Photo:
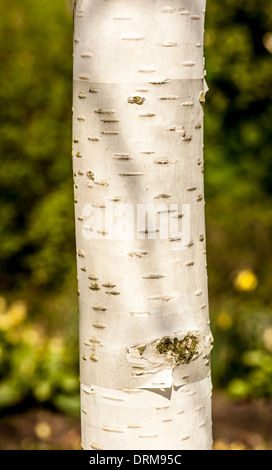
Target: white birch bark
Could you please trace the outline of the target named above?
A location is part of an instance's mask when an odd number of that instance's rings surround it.
[[[203,67],[203,47],[205,0],[76,0],[74,16],[74,85],[73,158],[80,326],[80,353],[82,445],[84,449],[208,449],[212,447],[210,363],[211,337],[209,323],[206,264],[203,174],[203,105],[206,88]],[[139,205],[152,205],[165,220],[178,223],[179,236],[169,232],[162,237],[161,226],[139,228]],[[94,211],[103,215],[111,211],[115,214],[114,237],[107,223],[102,226],[94,225]],[[129,226],[123,227],[117,208],[126,209],[132,216]]]

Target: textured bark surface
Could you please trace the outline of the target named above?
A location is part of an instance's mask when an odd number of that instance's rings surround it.
[[[74,42],[74,94],[73,155],[80,325],[80,347],[82,398],[82,443],[84,449],[210,449],[212,445],[211,426],[210,335],[207,287],[203,177],[203,107],[206,89],[203,67],[203,47],[205,0],[77,0],[75,5]],[[179,250],[180,236],[161,237],[159,229],[152,234],[152,227],[146,226],[146,233],[139,233],[133,219],[126,237],[118,238],[125,228],[120,225],[112,239],[105,224],[94,237],[93,214],[97,207],[100,211],[112,210],[117,218],[118,207],[124,208],[124,203],[136,213],[139,205],[155,205],[158,214],[166,211],[168,219],[177,218],[181,235],[186,220],[190,222],[190,237],[183,248]],[[171,212],[171,204],[177,204],[181,212]]]

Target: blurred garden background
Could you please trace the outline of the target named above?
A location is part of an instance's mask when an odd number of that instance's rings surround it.
[[[72,36],[73,20],[71,0],[0,0],[0,155],[0,412],[0,448],[80,448],[79,425],[78,319],[71,148],[72,136]],[[212,357],[212,373],[215,399],[214,406],[215,448],[272,448],[272,84],[272,0],[207,0],[205,47],[208,91],[205,107],[205,184],[208,270],[211,325],[215,342]],[[65,440],[55,443],[62,431]],[[247,418],[243,429],[238,428]],[[17,429],[18,439],[14,440]]]

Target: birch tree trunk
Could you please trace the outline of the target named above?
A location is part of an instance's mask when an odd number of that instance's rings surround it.
[[[207,286],[203,181],[203,107],[206,89],[203,67],[203,47],[205,0],[76,0],[74,15],[74,86],[73,159],[80,326],[81,421],[83,449],[210,449],[212,445],[210,355],[212,341],[209,324]]]

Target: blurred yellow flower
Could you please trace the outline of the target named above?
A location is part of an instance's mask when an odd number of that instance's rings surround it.
[[[223,439],[216,439],[218,440],[214,441],[213,446],[213,450],[229,450],[229,446],[228,442],[227,442]]]
[[[27,311],[26,305],[23,301],[19,301],[12,304],[7,313],[10,318],[12,326],[16,326],[24,321],[26,317]]]
[[[41,440],[47,439],[51,437],[52,430],[50,425],[47,422],[43,421],[39,421],[35,427],[35,433],[39,439],[43,439]]]
[[[43,332],[39,329],[36,326],[36,329],[35,329],[31,327],[26,327],[22,333],[22,339],[25,343],[30,345],[37,346],[39,345],[42,346],[44,341]]]
[[[6,302],[4,298],[0,298],[0,330],[6,331],[13,327],[18,325],[24,321],[26,317],[27,309],[25,303],[21,301],[14,302],[8,310],[6,310]]]
[[[244,444],[240,442],[228,442],[223,439],[219,439],[215,441],[213,445],[213,450],[246,450],[246,448]]]
[[[222,312],[218,315],[217,320],[217,325],[220,329],[225,330],[229,329],[232,325],[233,323],[233,319],[231,315],[225,312]]]
[[[10,319],[7,314],[3,313],[1,313],[0,316],[0,330],[5,331],[6,331],[10,328],[11,324]]]
[[[257,286],[258,284],[258,280],[256,276],[252,270],[248,269],[240,271],[235,280],[234,283],[236,289],[242,291],[250,291],[254,290]]]
[[[64,343],[63,338],[59,336],[56,336],[51,339],[50,339],[48,344],[49,348],[52,353],[58,354],[62,352],[64,347]]]
[[[229,447],[229,450],[246,450],[246,448],[244,444],[240,442],[232,442]]]

